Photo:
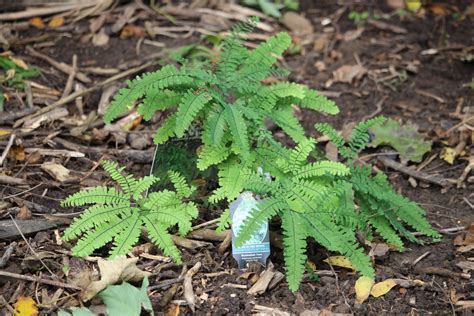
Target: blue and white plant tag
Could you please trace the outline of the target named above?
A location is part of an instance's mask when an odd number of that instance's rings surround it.
[[[234,259],[238,262],[239,269],[247,269],[250,262],[257,262],[266,267],[266,261],[270,254],[270,248],[268,222],[263,223],[259,228],[245,244],[240,247],[235,247],[235,239],[239,232],[245,219],[247,218],[252,210],[258,206],[259,200],[255,198],[252,192],[242,192],[235,201],[230,204],[230,208],[232,223],[232,251]]]

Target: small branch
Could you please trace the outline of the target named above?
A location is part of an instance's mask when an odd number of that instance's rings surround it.
[[[76,77],[78,71],[77,66],[77,55],[75,54],[73,55],[72,64],[72,70],[69,74],[65,87],[62,94],[61,98],[63,98],[70,94],[72,90],[75,77]]]
[[[460,273],[449,270],[443,268],[433,267],[426,267],[420,268],[422,267],[418,268],[415,268],[415,271],[420,274],[433,274],[448,277],[457,278],[461,278],[469,280],[472,276],[468,273]]]
[[[31,47],[27,46],[27,50],[30,54],[43,60],[47,62],[59,70],[68,75],[74,74],[76,78],[84,83],[91,83],[92,81],[91,79],[84,74],[74,69],[74,67],[62,62],[59,62],[55,60],[48,56],[38,52]]]
[[[13,253],[14,249],[16,245],[16,242],[12,242],[7,248],[4,253],[2,257],[0,259],[0,268],[1,268],[5,267],[8,261]]]
[[[37,277],[24,275],[0,270],[0,276],[8,277],[26,281],[35,282],[51,285],[57,287],[66,288],[79,291],[83,289],[77,286],[68,284],[61,282],[52,280],[44,279]]]
[[[11,147],[12,146],[16,136],[14,135],[16,134],[11,134],[8,142],[7,145],[4,150],[1,157],[0,158],[0,167],[2,166],[8,154]]]
[[[184,291],[184,297],[193,313],[195,312],[195,297],[193,288],[192,283],[192,278],[199,270],[201,266],[201,262],[197,262],[192,268],[187,271],[184,277],[184,283],[183,281]]]
[[[393,160],[381,156],[377,158],[384,163],[385,166],[396,170],[413,177],[414,178],[421,180],[425,182],[436,184],[443,187],[450,185],[450,183],[448,179],[430,175],[424,172],[414,170]]]

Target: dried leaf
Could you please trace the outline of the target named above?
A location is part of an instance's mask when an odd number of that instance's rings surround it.
[[[430,7],[431,12],[432,12],[436,15],[444,16],[450,13],[446,6],[442,4],[437,3],[435,4],[431,4]]]
[[[0,136],[6,136],[11,134],[11,131],[10,130],[0,129]]]
[[[369,296],[371,292],[371,290],[374,284],[374,280],[371,278],[366,276],[362,276],[357,280],[355,285],[356,299],[356,304],[362,304]]]
[[[167,316],[178,316],[180,313],[180,305],[176,304],[170,304],[166,310],[164,315]]]
[[[463,270],[463,271],[467,272],[471,270],[474,270],[474,263],[473,261],[469,261],[463,260],[465,261],[461,261],[457,263],[456,262],[456,266]]]
[[[392,279],[387,279],[387,280],[380,282],[376,283],[372,288],[370,294],[374,297],[379,297],[384,295],[390,291],[393,287],[397,285],[397,283]]]
[[[36,302],[34,301],[32,297],[24,297],[20,296],[14,305],[15,312],[14,313],[15,316],[34,316],[38,315],[38,310]]]
[[[359,79],[361,78],[367,73],[367,69],[365,67],[358,65],[344,65],[339,68],[333,72],[333,77],[334,77],[333,81],[336,82],[352,83],[355,79]]]
[[[56,180],[60,182],[64,182],[71,178],[70,175],[70,170],[59,164],[52,162],[46,162],[41,165],[41,168],[54,178]]]
[[[98,264],[101,276],[101,280],[90,283],[81,295],[82,300],[87,301],[93,298],[96,294],[104,289],[109,285],[117,283],[119,281],[140,281],[146,276],[150,275],[151,273],[140,270],[136,265],[139,257],[132,258],[128,258],[125,256],[118,256],[110,260],[106,260],[101,258],[98,259]]]
[[[16,57],[10,56],[9,59],[13,62],[14,62],[16,66],[25,70],[28,70],[29,68],[27,64],[21,59]]]
[[[452,165],[454,162],[456,154],[454,149],[449,147],[444,147],[446,148],[443,148],[440,154],[440,158]]]
[[[125,39],[133,37],[141,38],[145,37],[146,33],[145,29],[143,27],[134,25],[126,25],[122,30],[120,34],[120,38]]]
[[[24,147],[20,145],[20,146],[15,145],[11,147],[9,154],[17,161],[24,161],[26,157],[24,149]]]
[[[331,256],[324,260],[323,261],[331,265],[336,266],[337,266],[353,270],[356,270],[354,266],[352,264],[347,257],[343,256]]]
[[[371,245],[371,249],[369,253],[369,256],[372,257],[382,257],[386,255],[389,252],[390,248],[386,243],[372,243]]]
[[[109,40],[109,36],[106,34],[104,29],[102,28],[99,32],[99,33],[93,35],[92,42],[94,46],[104,46],[108,44]]]
[[[40,17],[34,17],[29,20],[29,24],[39,29],[44,29],[45,27],[45,25],[43,21]]]
[[[25,220],[30,219],[32,218],[32,214],[30,210],[29,210],[27,206],[23,205],[20,209],[20,210],[16,216],[16,219],[19,220]]]
[[[284,14],[282,18],[282,23],[290,30],[295,33],[303,35],[306,34],[310,34],[314,32],[313,26],[310,21],[303,16],[295,12],[289,11]]]
[[[59,27],[63,25],[65,20],[63,15],[56,15],[50,20],[48,24],[48,28],[55,28]]]

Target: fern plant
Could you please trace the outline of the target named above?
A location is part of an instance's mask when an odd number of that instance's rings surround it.
[[[246,50],[240,34],[251,30],[259,20],[253,19],[246,23],[238,24],[223,42],[218,60],[201,69],[184,64],[179,67],[169,65],[128,82],[128,86],[120,90],[109,107],[104,118],[107,123],[137,105],[137,111],[149,120],[157,110],[172,109],[171,113],[158,129],[154,139],[156,144],[162,144],[172,137],[182,137],[189,128],[199,129],[202,146],[197,152],[197,169],[204,170],[212,166],[218,169],[219,186],[209,198],[210,202],[232,202],[243,190],[250,190],[261,196],[261,202],[246,220],[237,237],[237,244],[242,245],[263,222],[275,217],[281,220],[284,239],[284,256],[288,283],[291,290],[297,290],[305,269],[307,241],[310,237],[327,249],[344,254],[363,275],[374,277],[374,268],[356,238],[356,231],[364,231],[371,236],[375,230],[386,241],[402,250],[404,245],[400,236],[415,242],[422,242],[411,233],[411,229],[435,238],[439,237],[426,220],[423,211],[414,203],[395,193],[383,173],[372,175],[370,166],[358,167],[353,163],[359,153],[369,142],[368,128],[383,121],[381,117],[360,123],[355,127],[349,141],[345,142],[329,124],[317,124],[316,129],[325,134],[334,142],[343,158],[342,162],[320,160],[314,161],[308,158],[315,147],[315,141],[306,137],[305,132],[293,113],[295,106],[335,115],[340,111],[335,103],[306,86],[281,80],[271,84],[263,84],[268,77],[285,77],[289,72],[274,66],[292,42],[288,33],[278,33],[252,50]],[[277,141],[267,127],[267,120],[273,121],[297,145],[291,149]],[[222,215],[219,225],[220,231],[230,224],[230,215],[227,209]],[[166,204],[173,192],[157,193],[157,205]],[[172,225],[176,223],[157,211],[155,219]],[[141,205],[147,209],[152,203],[149,197]],[[175,199],[176,204],[195,209],[193,204],[181,204]],[[265,173],[271,174],[271,180],[266,177]]]
[[[174,258],[177,262],[181,262],[180,252],[174,244],[168,228],[178,225],[179,234],[186,235],[191,228],[191,221],[198,216],[198,209],[194,203],[187,201],[194,192],[194,188],[189,186],[179,173],[171,171],[167,174],[176,191],[165,190],[151,193],[146,196],[145,192],[160,179],[153,176],[147,176],[137,179],[130,175],[124,174],[124,167],[119,167],[116,162],[103,161],[102,166],[114,181],[119,185],[120,189],[102,186],[87,189],[74,194],[62,201],[62,206],[75,206],[92,205],[83,212],[65,231],[63,236],[64,240],[80,239],[72,250],[74,256],[88,256],[95,250],[112,241],[111,256],[126,254],[138,241],[143,227],[147,232],[149,237],[165,254]]]

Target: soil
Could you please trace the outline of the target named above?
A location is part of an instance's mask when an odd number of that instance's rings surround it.
[[[425,158],[439,153],[445,145],[444,141],[455,143],[456,139],[444,139],[439,136],[439,130],[447,130],[460,122],[453,114],[462,97],[464,106],[472,106],[474,90],[465,86],[474,76],[474,65],[461,60],[463,48],[471,45],[474,36],[472,18],[456,19],[452,13],[441,16],[428,11],[423,18],[412,15],[400,16],[380,1],[348,5],[341,12],[342,5],[320,3],[302,0],[300,10],[313,24],[316,33],[323,34],[322,20],[338,11],[341,15],[335,26],[339,35],[356,28],[347,16],[353,10],[390,15],[384,22],[408,30],[403,34],[397,34],[366,23],[364,32],[354,41],[331,40],[326,44],[334,46],[322,52],[314,52],[312,44],[304,46],[302,53],[289,56],[284,60],[291,71],[291,79],[322,91],[337,93],[332,99],[341,107],[341,115],[331,117],[304,110],[300,115],[304,127],[310,135],[319,136],[313,127],[316,122],[327,121],[340,130],[376,111],[378,102],[382,102],[380,114],[402,121],[416,124],[425,138],[434,140],[433,149]],[[228,286],[232,284],[250,285],[250,281],[240,278],[241,274],[229,252],[219,256],[215,248],[202,249],[193,253],[184,250],[184,261],[190,267],[199,260],[203,264],[194,284],[198,301],[196,314],[251,314],[257,304],[296,314],[306,311],[329,310],[335,313],[348,313],[377,315],[392,314],[442,315],[456,313],[452,293],[461,293],[464,300],[474,299],[474,284],[470,280],[416,272],[422,267],[434,267],[460,272],[455,263],[472,258],[472,253],[458,253],[453,243],[456,234],[445,234],[439,243],[422,245],[408,244],[405,253],[391,252],[375,261],[377,281],[394,278],[420,279],[427,284],[406,289],[396,288],[380,298],[371,297],[359,307],[355,305],[354,284],[358,276],[348,270],[335,268],[338,276],[321,276],[318,281],[311,281],[307,275],[298,293],[290,293],[284,281],[261,296],[250,297],[244,289]],[[419,183],[417,187],[411,186],[406,175],[386,168],[374,158],[371,162],[387,173],[398,191],[420,204],[425,209],[432,226],[440,229],[471,224],[474,220],[473,209],[465,200],[472,197],[474,184],[465,183],[464,187],[444,190],[435,185]],[[63,37],[53,31],[52,45],[34,49],[70,65],[73,53],[78,55],[80,66],[117,67],[134,61],[138,63],[143,56],[156,52],[156,47],[143,45],[139,56],[135,53],[137,38],[125,39],[113,36],[105,47],[95,47],[90,42],[81,43],[81,34],[76,28]],[[33,190],[22,198],[61,213],[66,212],[58,205],[61,199],[81,188],[79,184],[59,185],[53,182],[44,197],[44,188]],[[24,45],[12,46],[12,51],[26,61],[44,70],[39,82],[62,91],[67,76],[28,54]],[[351,84],[337,83],[325,87],[332,72],[341,66],[359,62],[373,73]],[[467,164],[467,160],[457,159],[452,167],[437,156],[425,169],[446,178],[458,178]],[[80,172],[89,172],[101,154],[89,154],[86,160],[76,161],[70,158],[64,162],[67,168]],[[331,254],[313,244],[309,250],[311,260],[322,270],[331,270],[330,266],[321,260]],[[57,127],[53,125],[23,139],[25,144],[48,147],[40,141]],[[27,167],[29,181],[51,183],[50,177],[34,164]],[[53,233],[32,235],[33,245],[38,239],[45,238],[40,249],[56,248]],[[100,91],[84,97],[85,113],[96,109],[100,96]],[[157,39],[171,48],[199,41],[196,36],[183,40],[172,40],[164,37]],[[86,146],[106,146],[105,142],[74,139],[64,128],[61,137]],[[6,282],[0,278],[0,294],[9,297],[19,284],[15,281]],[[270,258],[277,271],[284,272],[281,251],[274,247]],[[161,280],[179,275],[182,267],[174,266],[167,275],[159,275],[150,279],[150,286]],[[150,294],[157,312],[165,312],[159,303],[166,290],[158,290]],[[128,162],[128,169],[140,175],[146,173],[150,166]],[[390,73],[390,67],[399,74],[410,64],[416,65],[416,70],[407,70],[389,82],[381,80]],[[45,31],[29,28],[18,34],[20,40],[40,35]],[[6,270],[26,273],[27,269],[15,265],[21,263],[21,256],[16,256]],[[2,186],[0,194],[5,197],[20,192],[15,187]],[[100,183],[104,178],[104,172],[96,171],[89,178],[89,183]],[[149,136],[159,122],[145,123],[142,133]],[[451,7],[463,13],[470,1],[458,1]],[[19,104],[13,101],[6,104],[6,112],[16,111]],[[441,102],[419,93],[420,89],[445,100]],[[203,274],[224,271],[229,273],[212,278]],[[22,171],[22,164],[12,165],[12,174]],[[324,62],[326,69],[320,72],[315,65],[317,61]],[[432,55],[421,53],[431,48],[438,48],[438,53]],[[31,295],[35,289],[32,284],[26,284],[26,291]],[[414,266],[413,262],[427,251],[427,256]],[[191,313],[187,307],[181,305],[180,314]],[[125,148],[109,140],[108,147]],[[88,25],[85,21],[77,23],[77,28],[84,28]],[[73,113],[78,110],[73,104],[67,107]],[[209,213],[203,215],[202,221],[211,217]],[[8,218],[6,213],[0,212],[3,219]],[[104,78],[92,76],[96,82]],[[3,147],[7,139],[0,138]]]

